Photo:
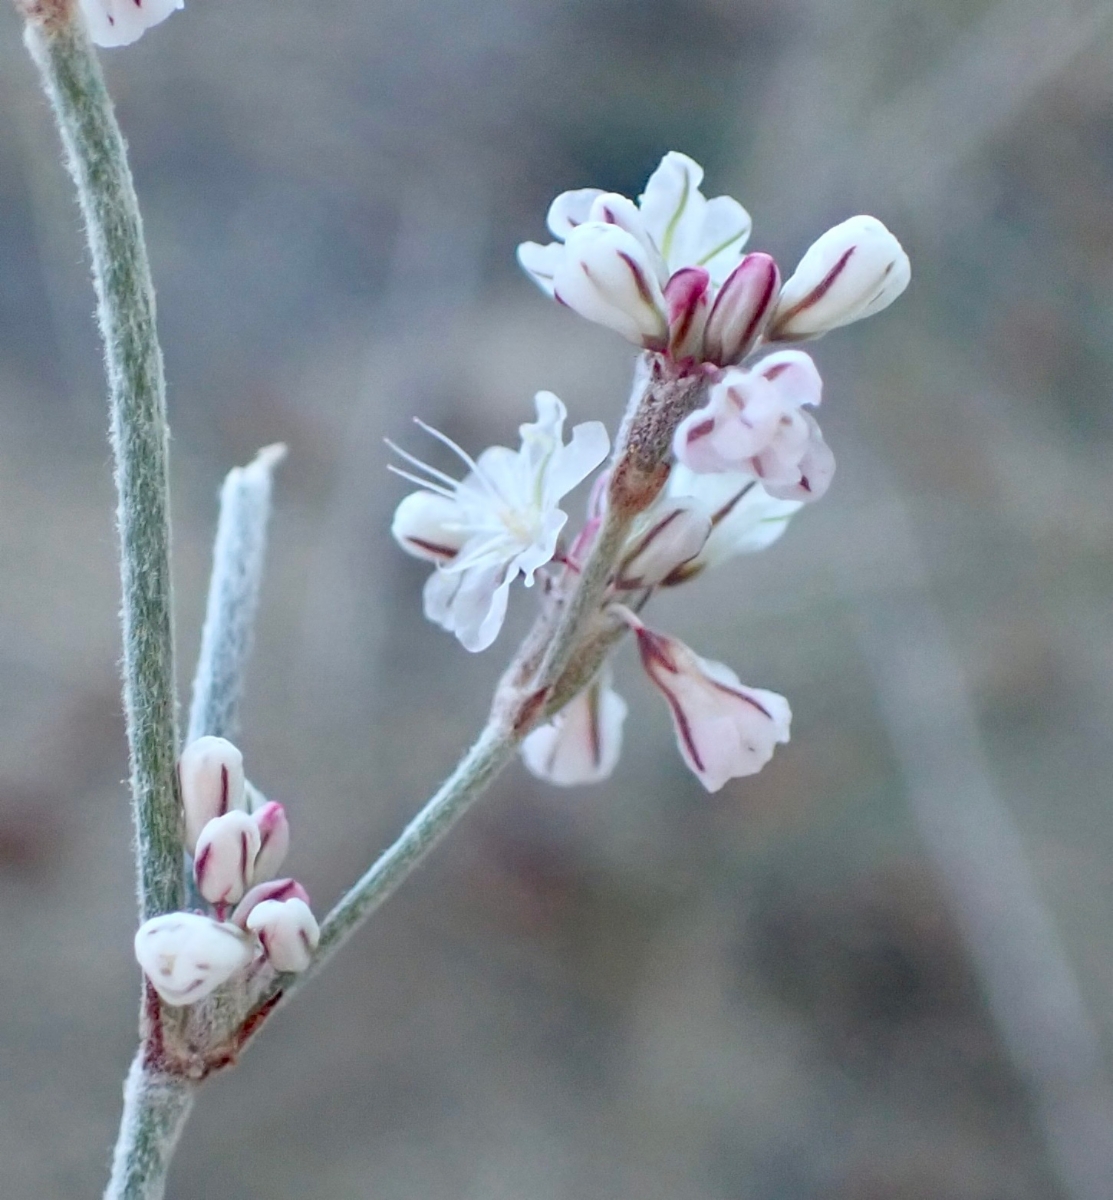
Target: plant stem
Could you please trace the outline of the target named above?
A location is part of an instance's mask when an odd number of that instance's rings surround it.
[[[238,731],[240,705],[263,572],[273,470],[287,452],[281,444],[262,449],[250,464],[230,471],[221,490],[219,518],[213,553],[213,565],[199,657],[193,687],[187,742],[208,735],[233,739]]]
[[[125,1083],[123,1112],[120,1135],[114,1152],[111,1177],[105,1193],[105,1200],[160,1200],[164,1193],[167,1170],[178,1140],[192,1108],[196,1087],[184,1079],[153,1070],[145,1063],[142,1049],[134,1060]]]
[[[267,1017],[318,973],[350,936],[398,887],[480,797],[492,781],[513,758],[521,736],[500,724],[489,723],[446,781],[407,826],[399,837],[346,893],[325,918],[321,927],[321,939],[310,967],[303,974],[278,976],[261,996],[254,1013]],[[263,1021],[248,1019],[242,1045],[254,1036]]]
[[[178,746],[172,637],[167,428],[162,359],[155,328],[155,302],[137,203],[125,149],[98,63],[82,22],[72,7],[60,6],[49,22],[28,21],[25,41],[39,69],[56,118],[83,215],[91,257],[108,378],[121,552],[124,703],[130,752],[131,791],[137,846],[138,899],[142,920],[180,907],[182,893],[180,811],[174,770]]]

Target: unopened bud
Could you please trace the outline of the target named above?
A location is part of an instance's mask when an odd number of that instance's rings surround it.
[[[266,900],[255,906],[247,918],[247,928],[257,935],[269,960],[276,970],[283,972],[302,972],[309,966],[320,939],[319,926],[307,903],[298,897],[285,900]]]
[[[712,527],[711,514],[693,498],[661,500],[648,515],[654,518],[648,528],[634,539],[618,570],[616,586],[624,591],[655,586],[663,581],[682,565],[699,554],[710,535]]]
[[[900,244],[883,223],[871,216],[860,215],[850,218],[826,232],[807,250],[796,270],[783,287],[766,335],[769,341],[793,341],[813,338],[884,309],[904,291],[910,280],[910,261]]]
[[[663,349],[668,338],[664,299],[651,255],[639,239],[619,225],[591,222],[572,229],[553,277],[554,297],[584,317],[613,329],[637,345],[656,350]]]
[[[233,911],[229,919],[234,924],[243,929],[247,929],[247,920],[252,910],[259,904],[269,900],[280,901],[296,898],[309,903],[308,893],[300,883],[290,878],[285,878],[267,881],[257,884],[249,890]]]
[[[271,801],[251,813],[251,818],[255,823],[260,833],[260,846],[254,861],[254,878],[267,879],[274,876],[286,858],[290,842],[290,831],[284,808],[281,804]]]
[[[703,343],[703,356],[705,360],[724,367],[737,363],[754,347],[762,333],[776,303],[781,276],[775,262],[767,253],[753,253],[745,256],[719,289],[706,322]]]
[[[202,896],[214,905],[234,904],[241,899],[252,883],[255,860],[260,848],[261,838],[259,827],[251,816],[237,809],[207,822],[198,839],[193,867],[196,884]]]
[[[704,329],[710,305],[709,296],[710,274],[702,267],[686,267],[671,275],[664,289],[669,325],[669,356],[677,361],[702,356]]]
[[[190,853],[194,853],[199,835],[208,822],[230,811],[244,807],[245,784],[242,753],[230,742],[220,737],[204,736],[186,745],[179,760],[178,769],[185,824],[185,844]]]
[[[196,913],[172,912],[148,920],[137,931],[134,944],[136,957],[144,973],[166,1003],[178,1007],[198,1002],[251,962],[255,952],[252,940],[236,927]]]

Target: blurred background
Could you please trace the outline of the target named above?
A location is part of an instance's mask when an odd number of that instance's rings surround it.
[[[633,356],[624,342],[545,301],[514,265],[516,243],[543,237],[545,206],[558,190],[592,184],[635,195],[665,149],[683,149],[706,166],[708,194],[735,194],[755,216],[753,247],[773,252],[787,271],[822,230],[856,211],[880,215],[911,253],[914,285],[892,311],[814,346],[827,386],[824,427],[841,465],[832,491],[772,549],[654,603],[654,621],[793,703],[793,740],[763,773],[708,797],[681,764],[663,706],[626,650],[617,673],[632,710],[622,764],[607,786],[566,792],[541,786],[517,766],[244,1061],[205,1089],[171,1175],[170,1196],[412,1200],[1099,1200],[1113,1193],[1113,472],[1113,6],[1102,0],[335,0],[194,0],[134,48],[104,54],[146,214],[170,387],[181,690],[192,676],[220,479],[261,445],[283,439],[270,562],[241,743],[254,781],[288,806],[296,834],[290,864],[322,912],[429,795],[481,724],[492,685],[530,615],[524,593],[494,650],[473,658],[419,615],[424,569],[392,546],[388,517],[405,488],[385,472],[384,435],[426,452],[409,419],[419,414],[472,449],[513,439],[538,387],[555,389],[577,420],[620,415]],[[6,1198],[99,1196],[135,1036],[137,996],[125,752],[118,698],[113,498],[91,287],[71,192],[13,11],[0,7],[0,960],[0,1160]]]

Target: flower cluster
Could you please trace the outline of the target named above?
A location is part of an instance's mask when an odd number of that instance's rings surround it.
[[[135,954],[145,974],[165,1002],[176,1007],[194,1003],[257,963],[268,962],[276,971],[297,972],[307,969],[320,936],[304,887],[291,878],[274,879],[286,856],[291,836],[283,805],[263,800],[245,779],[241,752],[226,739],[205,736],[190,743],[180,757],[178,768],[184,815],[185,846],[193,858],[193,879],[198,894],[212,906],[213,913],[175,912],[148,919],[135,934]]]
[[[810,356],[783,343],[807,340],[886,308],[910,282],[909,260],[892,234],[875,217],[854,216],[818,238],[786,282],[769,254],[744,252],[752,225],[746,210],[732,198],[703,196],[701,167],[681,153],[666,154],[637,201],[594,188],[565,192],[551,204],[547,221],[555,242],[519,246],[519,263],[545,292],[583,317],[613,329],[645,351],[642,378],[674,385],[683,403],[649,401],[649,384],[628,411],[623,437],[639,422],[640,404],[656,404],[646,426],[662,448],[666,481],[639,503],[605,579],[599,619],[633,631],[644,671],[669,705],[681,757],[709,791],[759,770],[789,735],[790,711],[783,696],[743,685],[727,666],[701,658],[679,640],[647,627],[637,615],[657,588],[680,585],[738,555],[758,551],[776,542],[794,513],[827,492],[836,464],[815,417],[823,382]],[[544,579],[543,602],[557,609],[575,589],[608,516],[608,496],[624,468],[621,437],[614,465],[596,480],[583,529],[566,542],[563,497],[603,462],[609,448],[606,432],[597,421],[578,425],[564,444],[565,406],[551,393],[538,394],[536,423],[521,426],[521,450],[493,447],[475,459],[434,431],[470,468],[461,482],[393,447],[421,475],[394,468],[422,489],[404,498],[396,511],[392,532],[404,550],[435,565],[425,589],[425,614],[475,652],[490,646],[502,626],[511,582]],[[551,719],[532,729],[521,744],[524,761],[532,773],[562,786],[606,778],[618,760],[626,709],[605,662]],[[751,363],[746,358],[766,344],[775,349]]]
[[[174,11],[183,7],[184,0],[79,0],[79,7],[92,40],[98,46],[112,48],[128,45],[138,40],[147,29],[162,22]]]

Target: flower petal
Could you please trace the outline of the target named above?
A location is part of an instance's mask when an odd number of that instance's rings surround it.
[[[560,241],[564,241],[574,228],[590,219],[592,206],[597,197],[603,194],[599,188],[585,188],[563,192],[558,195],[551,204],[547,216],[547,225],[552,235]]]
[[[111,48],[132,44],[149,28],[162,22],[174,11],[183,7],[183,0],[79,0],[79,7],[85,19],[91,39],[98,47]]]
[[[622,729],[628,710],[625,701],[611,686],[610,673],[605,671],[550,721],[531,732],[522,743],[521,752],[526,768],[537,777],[557,786],[573,786],[600,782],[613,772],[621,753]]]

